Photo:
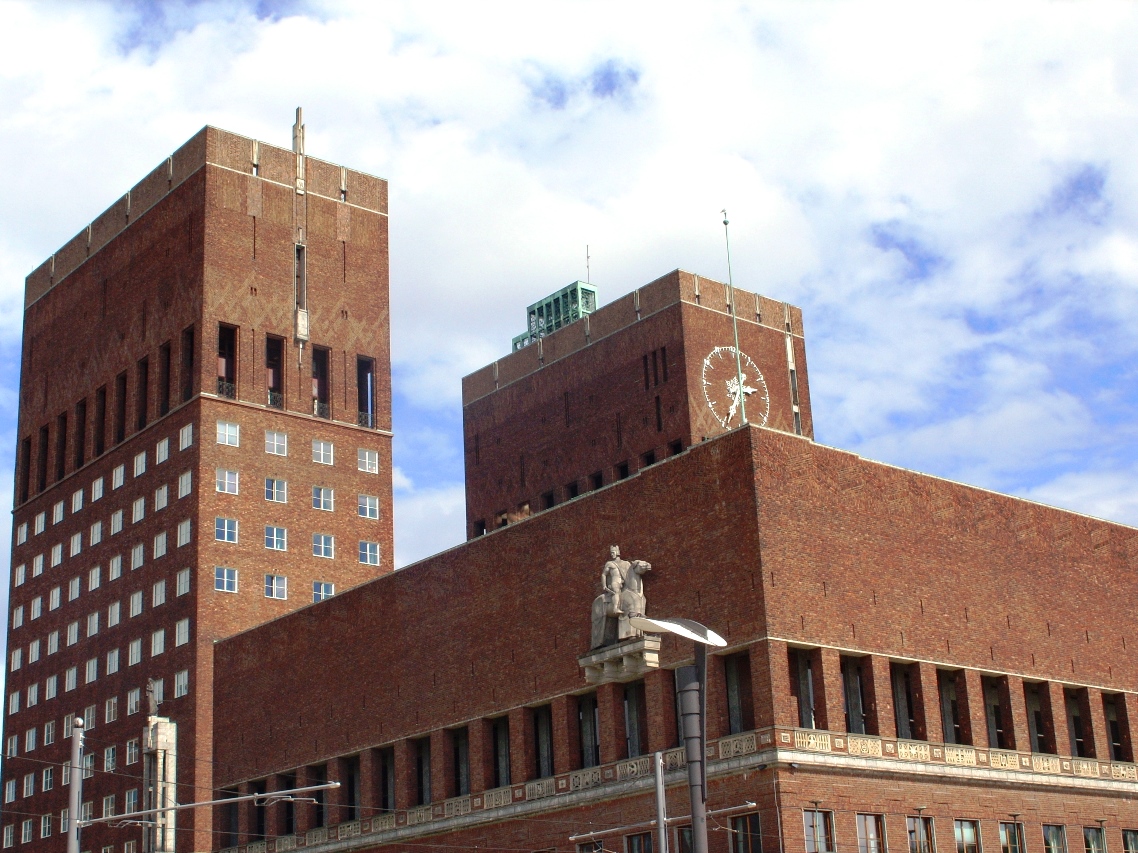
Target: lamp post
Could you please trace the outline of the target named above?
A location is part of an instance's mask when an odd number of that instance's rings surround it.
[[[693,641],[695,645],[695,665],[677,669],[677,694],[688,774],[692,822],[692,841],[693,853],[707,853],[706,780],[705,758],[706,694],[706,646],[724,647],[727,642],[716,633],[700,623],[685,619],[660,619],[639,616],[629,619],[632,628],[651,633],[670,633]]]

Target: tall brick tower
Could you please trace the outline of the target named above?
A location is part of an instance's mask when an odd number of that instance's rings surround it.
[[[177,798],[184,803],[213,796],[213,642],[391,571],[392,551],[387,182],[304,155],[299,113],[292,152],[207,126],[27,278],[20,399],[5,731],[3,844],[33,851],[62,849],[61,826],[69,817],[65,779],[72,719],[85,718],[90,776],[84,779],[83,811],[94,818],[141,807],[139,748],[148,678],[163,699],[157,713],[178,723]],[[83,831],[82,850],[140,852],[140,830],[102,825]],[[208,813],[183,811],[178,817],[177,850],[205,850],[213,847]]]

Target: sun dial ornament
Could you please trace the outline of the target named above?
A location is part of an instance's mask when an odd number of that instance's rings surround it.
[[[739,371],[742,375],[741,389],[736,364],[736,349],[732,346],[716,346],[703,361],[702,383],[706,401],[713,415],[723,428],[741,424],[740,400],[745,397],[748,422],[765,427],[768,418],[770,405],[767,385],[761,372],[752,359],[744,352],[739,352]]]

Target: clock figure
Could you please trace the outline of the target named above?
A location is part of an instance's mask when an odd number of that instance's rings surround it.
[[[740,401],[745,400],[748,422],[765,427],[769,413],[769,399],[767,386],[760,370],[750,357],[740,351],[737,372],[736,351],[733,346],[716,346],[704,360],[702,372],[702,384],[707,403],[712,413],[724,428],[741,424]],[[742,380],[740,388],[739,372]]]

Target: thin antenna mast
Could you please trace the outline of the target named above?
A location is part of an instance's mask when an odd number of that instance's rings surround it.
[[[586,282],[591,284],[591,276],[590,261],[589,246],[587,243],[586,250],[586,265],[587,271],[586,278]]]
[[[736,309],[734,299],[733,284],[731,268],[727,211],[722,209],[725,236],[728,272],[729,302],[729,308],[732,319],[736,368],[736,383],[735,392],[743,425],[748,424],[745,406],[745,397],[741,367],[741,360]]]

